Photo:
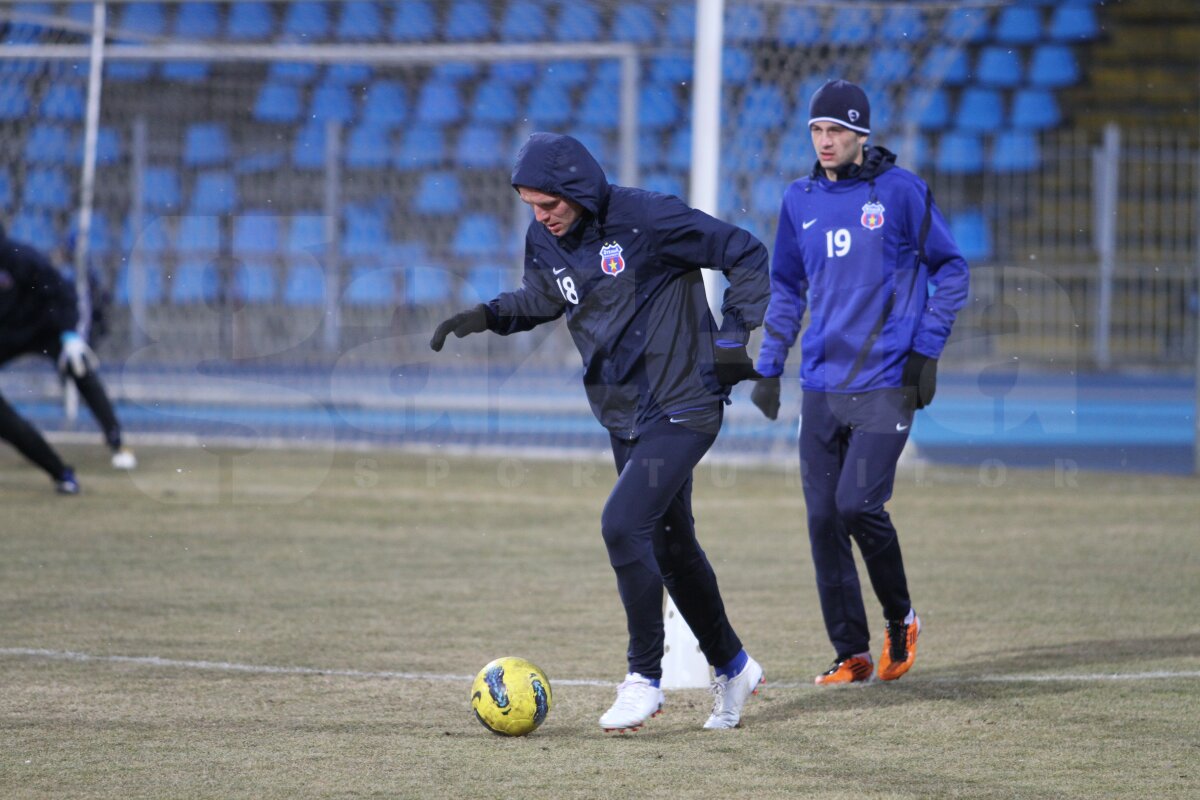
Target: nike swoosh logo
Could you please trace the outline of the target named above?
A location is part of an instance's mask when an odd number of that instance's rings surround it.
[[[908,429],[909,425],[904,425],[897,423],[896,426],[896,432],[902,432]]]
[[[565,268],[560,268],[554,269],[552,270],[554,275],[557,275],[569,268],[563,267]]]
[[[676,424],[686,422],[690,420],[690,418],[680,418],[670,417],[669,422]]]
[[[813,225],[817,222],[817,219],[813,219],[802,223],[802,228],[805,230],[809,229]]]

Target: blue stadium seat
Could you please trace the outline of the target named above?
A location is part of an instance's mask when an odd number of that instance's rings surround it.
[[[111,81],[138,82],[150,80],[154,73],[155,66],[149,61],[127,61],[107,60],[104,65],[104,73],[105,79]]]
[[[1041,10],[1031,6],[1012,5],[1001,9],[994,28],[993,37],[998,43],[1014,45],[1029,45],[1042,39]]]
[[[547,17],[547,6],[535,0],[514,0],[506,8],[500,19],[499,34],[501,40],[512,42],[543,41],[548,38]]]
[[[148,166],[144,172],[143,181],[143,201],[147,209],[155,212],[176,211],[180,208],[181,196],[179,176],[174,168],[166,166]]]
[[[218,295],[219,280],[215,264],[208,260],[196,259],[189,259],[182,262],[177,268],[172,278],[170,297],[172,303],[179,305],[190,305],[213,302]]]
[[[756,43],[765,37],[767,30],[767,23],[766,16],[761,6],[747,4],[743,2],[732,2],[725,5],[725,14],[723,26],[725,42]]]
[[[369,65],[360,63],[337,63],[326,66],[323,83],[356,86],[364,86],[372,80],[373,70]]]
[[[724,47],[722,61],[722,77],[723,81],[733,86],[745,84],[750,80],[754,69],[754,59],[750,52],[745,49],[736,47]]]
[[[462,105],[458,86],[431,77],[422,86],[417,100],[415,118],[417,122],[438,125],[446,125],[456,123],[462,118],[464,111]]]
[[[354,120],[356,113],[355,102],[349,88],[345,85],[324,83],[314,89],[311,96],[308,119],[319,120],[336,120],[344,123]]]
[[[450,273],[444,266],[429,263],[416,266],[410,266],[404,269],[404,302],[408,305],[438,305],[446,302],[451,298]]]
[[[447,161],[445,138],[440,126],[418,125],[404,129],[399,150],[393,165],[402,170],[421,169],[443,165]]]
[[[571,0],[561,6],[554,25],[554,38],[560,41],[575,41],[590,42],[596,40],[601,34],[603,30],[600,17],[594,5],[588,0]]]
[[[308,262],[292,263],[288,270],[283,290],[283,300],[285,304],[298,307],[319,307],[325,304],[325,274],[319,265]]]
[[[235,296],[242,301],[248,303],[271,303],[275,301],[277,290],[277,281],[274,267],[268,262],[253,260],[239,263],[234,269],[233,282]]]
[[[44,247],[59,241],[59,235],[55,224],[52,218],[48,213],[41,210],[31,210],[23,209],[14,214],[8,227],[8,235],[16,240],[32,244],[38,247]]]
[[[756,214],[765,215],[777,214],[780,209],[784,192],[791,181],[791,179],[771,174],[766,174],[755,178],[752,185],[750,195],[750,210]]]
[[[89,253],[103,257],[108,255],[115,244],[107,214],[97,209],[92,216],[88,241]],[[78,218],[71,220],[68,230],[67,243],[68,250],[73,252],[74,245],[78,232]]]
[[[162,4],[157,2],[147,2],[145,3],[132,3],[116,7],[121,11],[117,16],[115,28],[111,33],[130,32],[147,37],[162,37],[166,31],[166,16]]]
[[[155,256],[163,253],[172,248],[173,234],[171,228],[173,220],[166,217],[151,217],[147,220],[140,221],[130,218],[123,227],[121,247],[132,256],[135,253],[149,256]]]
[[[860,46],[868,44],[876,34],[876,28],[871,22],[869,15],[859,8],[842,6],[835,9],[828,22],[825,32],[825,39],[835,45],[851,45]]]
[[[225,124],[220,123],[206,122],[190,124],[186,129],[183,152],[183,161],[185,165],[193,167],[222,165],[230,159],[230,148],[228,134]]]
[[[742,129],[730,141],[724,142],[721,155],[721,169],[729,171],[756,174],[762,171],[761,167],[766,161],[765,156],[768,146],[768,137],[763,129]]]
[[[459,302],[468,305],[489,301],[500,293],[513,287],[519,280],[511,267],[498,263],[486,262],[472,266],[468,271],[459,293]]]
[[[455,173],[446,171],[431,171],[422,174],[417,190],[412,200],[412,210],[418,214],[439,215],[457,214],[463,207],[463,195],[459,179]]]
[[[220,21],[219,8],[216,4],[209,2],[184,2],[178,8],[172,26],[172,35],[179,39],[214,40],[220,36]]]
[[[271,5],[253,0],[231,3],[228,12],[226,34],[228,38],[237,41],[259,41],[271,38],[275,31],[275,22]]]
[[[879,31],[885,41],[895,41],[915,43],[922,40],[926,33],[921,10],[905,5],[895,4],[888,7],[885,12],[882,23],[879,27]]]
[[[260,89],[254,107],[254,116],[258,121],[277,123],[290,123],[298,120],[301,113],[301,93],[296,86],[281,83],[265,82]]]
[[[455,0],[446,14],[443,35],[449,41],[481,41],[489,39],[492,34],[492,22],[490,5],[480,0]]]
[[[362,107],[362,117],[364,122],[380,125],[390,125],[402,123],[408,116],[408,95],[403,83],[395,80],[379,80],[372,83],[367,87]]]
[[[989,133],[999,129],[1004,120],[1004,104],[1000,93],[991,89],[970,86],[961,93],[955,117],[955,127],[967,131],[982,133]]]
[[[802,46],[813,45],[821,41],[822,31],[821,21],[815,9],[803,7],[787,6],[780,10],[778,19],[773,30],[774,34],[779,40],[781,44],[793,46]]]
[[[389,166],[392,158],[392,150],[390,128],[378,123],[364,123],[351,129],[347,138],[345,150],[345,160],[348,167],[359,169],[381,169]]]
[[[691,152],[692,138],[690,126],[682,126],[671,132],[668,144],[664,154],[664,162],[666,167],[676,170],[691,170]]]
[[[322,121],[309,121],[296,130],[291,155],[294,166],[301,169],[320,170],[326,167],[326,123]]]
[[[109,126],[100,126],[97,130],[96,155],[96,163],[101,166],[110,165],[120,162],[122,156],[122,148],[120,134],[116,128]]]
[[[575,118],[577,124],[596,130],[612,132],[618,127],[620,97],[615,87],[601,83],[593,83],[581,96]],[[639,110],[639,126],[646,130],[657,130],[663,127],[663,122],[647,124],[647,114],[654,116],[660,112],[640,105]],[[644,89],[641,96],[644,103],[646,96]],[[666,84],[658,83],[659,90]],[[672,110],[673,106],[668,106],[668,111]]]
[[[922,63],[919,72],[920,77],[929,85],[938,86],[942,85],[957,86],[964,84],[971,78],[971,74],[966,50],[952,45],[934,44],[929,53]]]
[[[1069,46],[1058,44],[1043,44],[1034,49],[1029,69],[1029,81],[1032,86],[1040,88],[1060,88],[1076,84],[1080,78],[1080,70],[1074,54]]]
[[[943,23],[942,30],[942,37],[953,44],[961,43],[976,44],[988,40],[991,30],[988,20],[988,8],[959,7],[950,9]]]
[[[388,215],[386,209],[372,204],[356,204],[347,207],[343,216],[344,226],[343,238],[340,243],[343,255],[354,257],[370,257],[377,260],[385,253],[389,241],[388,228]]]
[[[0,166],[0,208],[6,208],[13,206],[13,183],[11,175],[7,167]]]
[[[538,63],[530,61],[504,61],[490,64],[489,72],[490,78],[507,82],[515,86],[523,86],[534,82],[538,75]]]
[[[503,226],[499,219],[493,215],[485,213],[472,213],[463,217],[458,226],[451,242],[451,251],[454,256],[462,258],[495,258],[505,253],[505,239]]]
[[[205,80],[209,77],[210,66],[208,62],[186,61],[171,61],[162,64],[161,69],[162,78],[167,81],[187,83],[197,83]]]
[[[662,171],[648,173],[642,177],[640,183],[641,187],[647,190],[682,198],[685,194],[684,185],[680,177],[673,173]]]
[[[267,72],[268,81],[273,82],[288,83],[306,85],[314,82],[320,70],[317,64],[309,62],[276,61],[271,63]]]
[[[737,112],[735,124],[740,129],[765,129],[777,125],[780,120],[787,118],[789,111],[788,103],[781,88],[773,85],[758,85],[749,87],[743,96]]]
[[[399,42],[423,42],[437,39],[437,17],[432,4],[426,0],[405,0],[394,4],[394,13],[389,33],[390,39]]]
[[[581,61],[554,61],[546,64],[541,76],[541,80],[560,84],[570,87],[578,86],[587,82],[591,77],[588,63]]]
[[[66,210],[71,206],[72,194],[71,187],[65,175],[59,168],[36,168],[28,171],[25,178],[22,196],[22,206],[37,209]]]
[[[231,173],[220,171],[207,171],[197,175],[191,196],[190,209],[193,213],[206,214],[218,214],[231,213],[236,208],[238,199],[235,178]]]
[[[37,44],[45,31],[45,27],[34,22],[13,20],[9,22],[3,33],[3,43],[8,44]],[[26,2],[14,4],[13,12],[25,15],[47,17],[53,17],[56,10],[52,4],[41,2]]]
[[[780,138],[777,145],[774,166],[785,176],[795,178],[810,171],[816,159],[812,146],[811,136],[806,126],[795,126],[791,126]]]
[[[78,146],[74,143],[72,135],[66,127],[47,123],[38,123],[28,132],[24,149],[24,159],[27,163],[45,165],[64,165],[72,161],[77,161],[80,155]]]
[[[668,44],[675,45],[689,45],[693,44],[696,24],[695,3],[688,0],[673,3],[667,10],[663,34]]]
[[[566,132],[585,146],[600,164],[607,174],[614,174],[612,170],[613,165],[609,163],[608,140],[604,134],[595,130],[577,127]]]
[[[637,141],[637,162],[640,169],[657,169],[663,164],[663,140],[659,132],[644,130],[638,132]]]
[[[140,267],[143,277],[143,299],[148,304],[160,304],[164,297],[164,281],[161,265],[154,261],[145,260],[141,263]],[[134,267],[126,261],[118,272],[114,288],[114,298],[117,303],[124,306],[128,306],[131,299],[131,273]]]
[[[220,220],[218,216],[190,214],[180,218],[176,243],[178,248],[181,252],[194,254],[199,253],[210,254],[218,252],[221,248],[221,241]]]
[[[931,90],[917,90],[910,95],[907,116],[910,121],[914,121],[919,128],[926,130],[939,130],[944,128],[948,125],[950,117],[950,103],[947,91],[940,89]]]
[[[283,37],[309,42],[329,39],[330,27],[329,13],[325,3],[314,0],[300,0],[286,4],[282,26]]]
[[[995,137],[989,162],[992,170],[1000,173],[1033,171],[1041,166],[1040,150],[1037,137],[1026,131],[1009,131],[1000,131]]]
[[[649,60],[649,77],[651,81],[667,83],[677,83],[691,80],[693,73],[693,59],[689,56],[676,53],[653,55]]]
[[[885,46],[873,49],[870,56],[868,71],[871,81],[882,84],[895,83],[907,80],[911,69],[911,60],[908,52],[898,47]],[[869,94],[870,99],[874,102],[882,94]]]
[[[1049,37],[1056,41],[1068,41],[1079,42],[1092,40],[1099,36],[1100,28],[1095,11],[1090,4],[1069,2],[1060,5],[1054,9],[1047,31]]]
[[[287,167],[288,161],[286,151],[277,149],[258,149],[236,158],[233,163],[233,169],[236,175],[253,175],[279,171]]]
[[[981,212],[974,210],[965,210],[955,214],[949,223],[952,234],[963,256],[969,261],[986,260],[992,256],[992,245],[989,227]]]
[[[0,119],[7,120],[23,119],[27,117],[29,113],[30,103],[28,91],[24,83],[12,82],[0,82]]]
[[[381,38],[384,28],[377,3],[364,0],[353,0],[340,4],[340,13],[336,29],[336,39],[345,42],[375,41]]]
[[[396,305],[396,277],[401,271],[394,267],[380,268],[371,263],[362,263],[351,266],[349,280],[343,295],[343,301],[352,306],[367,307],[391,307]]]
[[[986,46],[980,51],[976,64],[975,75],[976,81],[983,86],[1010,88],[1017,86],[1022,82],[1022,66],[1019,54],[1012,47],[994,46]]]
[[[460,131],[457,139],[455,160],[460,167],[468,169],[501,169],[511,167],[509,149],[506,144],[504,134],[500,128],[488,125],[473,124],[466,127]]]
[[[83,119],[85,103],[83,86],[73,83],[55,83],[48,88],[40,105],[40,114],[43,119],[79,121]]]
[[[534,85],[529,94],[525,113],[533,127],[539,129],[552,129],[563,125],[570,119],[572,111],[572,101],[569,88],[561,84],[549,82],[541,82]]]
[[[674,84],[666,83],[650,83],[642,87],[639,96],[639,128],[655,131],[670,127],[679,122],[684,113],[675,91]],[[618,111],[614,106],[612,115],[614,126],[618,119]],[[615,107],[618,98],[613,97]]]
[[[647,6],[636,2],[625,2],[618,6],[613,16],[609,37],[614,41],[630,42],[640,44],[650,44],[658,40],[659,35],[659,19],[656,13]]]
[[[951,174],[975,174],[983,169],[983,150],[980,138],[972,133],[949,131],[941,135],[938,145],[935,165],[939,171]]]
[[[519,106],[516,94],[511,85],[506,82],[491,79],[479,83],[476,87],[470,109],[471,117],[476,122],[509,124],[517,120]]]
[[[280,220],[272,211],[265,209],[254,209],[233,217],[232,244],[234,252],[258,255],[273,255],[281,249]]]
[[[1058,104],[1053,93],[1043,89],[1020,89],[1014,94],[1011,123],[1014,128],[1021,129],[1042,130],[1055,127],[1061,123],[1062,119]]]
[[[296,256],[318,253],[324,250],[329,240],[325,230],[326,216],[314,211],[302,211],[292,215],[289,221],[286,247],[286,251],[289,255]]]

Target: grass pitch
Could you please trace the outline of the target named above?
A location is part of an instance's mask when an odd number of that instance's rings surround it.
[[[1123,475],[927,469],[902,472],[891,509],[901,533],[914,600],[925,624],[915,669],[899,682],[819,691],[810,682],[832,657],[821,626],[795,474],[702,466],[696,477],[696,520],[738,632],[767,671],[768,687],[749,705],[740,731],[702,732],[710,701],[704,690],[670,691],[665,714],[634,735],[604,735],[596,724],[624,670],[624,622],[598,530],[599,513],[612,480],[610,463],[313,451],[260,454],[141,448],[141,469],[130,475],[109,471],[102,448],[65,448],[85,486],[82,497],[57,498],[45,477],[7,451],[0,455],[0,796],[7,798],[525,797],[529,798],[1200,797],[1200,497],[1195,480]],[[530,658],[549,674],[556,702],[543,728],[522,740],[493,737],[471,717],[470,678],[488,660],[507,653]]]

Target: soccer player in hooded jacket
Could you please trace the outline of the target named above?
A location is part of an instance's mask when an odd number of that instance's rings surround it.
[[[601,167],[583,145],[569,136],[534,132],[518,154],[511,183],[535,215],[526,232],[522,286],[440,323],[430,344],[438,352],[451,332],[459,337],[486,330],[506,336],[564,317],[583,362],[583,383],[594,414],[609,433],[618,477],[602,513],[601,530],[626,614],[629,637],[627,675],[612,706],[599,720],[605,730],[635,730],[662,709],[661,664],[663,649],[662,588],[664,584],[715,671],[714,708],[705,728],[732,728],[739,724],[743,705],[763,680],[763,668],[748,656],[727,617],[713,570],[697,540],[691,510],[692,470],[716,439],[731,386],[740,380],[758,378],[745,347],[750,331],[761,324],[769,296],[768,255],[765,246],[746,231],[688,207],[676,197],[609,184]],[[700,268],[720,269],[728,279],[719,329],[709,310]]]
[[[895,156],[884,148],[866,145],[871,123],[868,98],[859,86],[840,80],[827,82],[811,99],[809,127],[818,160],[811,173],[788,186],[782,202],[771,274],[771,298],[756,367],[763,376],[751,398],[770,420],[779,414],[780,377],[807,310],[809,319],[802,342],[800,381],[803,389],[799,449],[810,541],[822,614],[836,656],[831,667],[815,679],[819,685],[866,681],[875,669],[869,647],[869,630],[850,540],[856,541],[885,620],[885,641],[877,669],[880,680],[896,680],[913,665],[921,622],[912,607],[897,533],[884,506],[892,494],[897,462],[908,438],[915,411],[931,403],[936,387],[936,364],[968,292],[968,268],[925,182],[895,164]]]
[[[137,465],[134,453],[122,445],[121,428],[97,371],[99,363],[93,351],[76,331],[79,315],[75,287],[53,266],[45,255],[31,246],[11,239],[0,225],[0,365],[25,354],[42,355],[55,361],[64,380],[71,379],[103,430],[106,441],[112,451],[112,466],[118,469],[132,469]],[[0,436],[51,476],[60,494],[77,494],[80,488],[75,475],[34,426],[21,416],[0,395]]]

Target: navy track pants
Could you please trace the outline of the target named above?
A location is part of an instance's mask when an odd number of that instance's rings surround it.
[[[723,411],[719,405],[713,409],[676,415],[687,418],[686,424],[664,420],[650,426],[634,441],[611,437],[612,451],[619,476],[603,510],[601,526],[610,561],[616,573],[619,593],[626,612],[629,637],[628,659],[629,671],[660,679],[664,641],[662,588],[664,584],[710,664],[723,665],[735,657],[743,647],[727,618],[714,572],[697,539],[691,507],[694,468],[716,439]]]
[[[869,630],[850,539],[857,543],[875,594],[883,607],[884,619],[903,619],[912,608],[897,533],[884,506],[892,494],[897,463],[908,438],[914,412],[902,389],[882,389],[858,394],[842,394],[804,391],[799,442],[802,482],[807,509],[809,536],[820,602],[827,633],[839,659],[869,650]]]

